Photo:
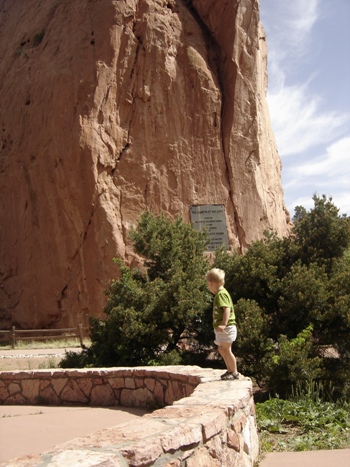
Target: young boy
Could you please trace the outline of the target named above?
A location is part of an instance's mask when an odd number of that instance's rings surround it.
[[[218,345],[218,350],[225,362],[227,370],[221,377],[222,380],[232,380],[239,379],[239,375],[237,369],[236,359],[231,349],[232,343],[236,340],[237,334],[237,330],[234,309],[231,297],[227,290],[224,288],[225,278],[225,271],[215,268],[207,272],[206,276],[208,287],[211,293],[215,294],[213,308],[213,323],[215,335],[215,344]]]

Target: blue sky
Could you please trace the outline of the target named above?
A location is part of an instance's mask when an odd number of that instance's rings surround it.
[[[334,204],[340,209],[339,214],[350,214],[350,0],[260,0],[261,20],[266,32],[268,49],[268,68],[269,78],[268,101],[273,129],[282,163],[283,186],[286,206],[293,216],[295,206],[301,205],[309,210],[313,205],[312,194],[332,196]]]

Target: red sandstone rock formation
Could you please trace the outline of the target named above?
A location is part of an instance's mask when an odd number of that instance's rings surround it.
[[[189,220],[189,205],[222,203],[225,207],[231,248],[243,250],[267,229],[282,235],[288,234],[289,217],[284,205],[281,183],[281,165],[270,124],[265,98],[266,86],[266,47],[264,31],[259,23],[259,0],[85,0],[77,2],[66,0],[0,0],[0,200],[0,328],[15,324],[24,327],[71,326],[84,321],[86,314],[100,314],[103,307],[106,284],[116,273],[111,258],[121,257],[132,263],[133,255],[127,232],[142,211],[165,212]]]

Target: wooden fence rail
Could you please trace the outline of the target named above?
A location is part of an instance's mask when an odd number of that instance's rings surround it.
[[[83,347],[84,336],[86,337],[88,334],[89,328],[85,327],[81,323],[75,328],[51,329],[42,329],[30,330],[16,329],[15,326],[12,326],[11,330],[0,330],[0,341],[5,342],[11,343],[12,348],[15,348],[18,341],[26,341],[24,340],[32,341],[37,340],[43,341],[52,339],[61,340],[74,338],[78,338],[80,342],[80,346]]]

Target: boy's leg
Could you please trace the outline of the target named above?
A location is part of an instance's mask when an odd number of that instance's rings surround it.
[[[218,346],[218,350],[220,354],[223,358],[225,362],[227,369],[230,373],[237,373],[237,366],[236,359],[231,349],[232,344],[230,343],[223,342]]]
[[[227,370],[228,368],[228,363],[226,359],[226,355],[224,351],[221,350],[221,346],[222,348],[221,343],[218,347],[218,351],[223,359],[225,363]]]

